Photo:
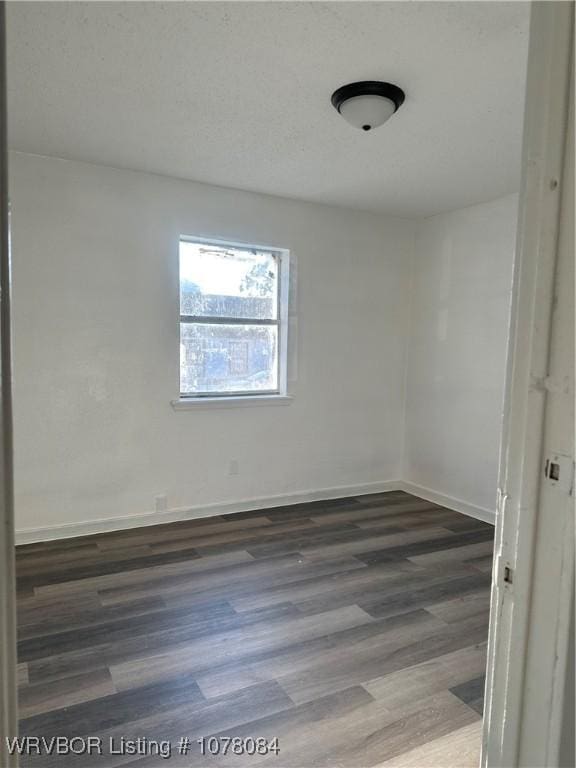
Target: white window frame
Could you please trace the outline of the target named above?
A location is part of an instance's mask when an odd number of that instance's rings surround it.
[[[171,401],[175,410],[203,407],[226,407],[238,405],[287,404],[291,401],[287,388],[288,376],[288,310],[289,306],[290,256],[288,249],[281,248],[232,240],[217,239],[209,237],[181,235],[178,241],[178,264],[180,256],[180,243],[186,242],[221,248],[232,248],[244,250],[260,251],[274,256],[278,263],[277,294],[277,319],[189,316],[179,314],[179,338],[182,323],[220,323],[236,325],[246,324],[276,326],[278,330],[277,377],[277,387],[272,390],[218,392],[184,393],[180,391],[181,380],[180,363],[178,369],[178,383],[179,399]],[[178,268],[178,296],[180,296],[180,272]]]

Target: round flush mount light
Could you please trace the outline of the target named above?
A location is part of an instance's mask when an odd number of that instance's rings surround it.
[[[405,92],[397,86],[389,83],[377,81],[361,81],[342,86],[333,93],[331,99],[333,105],[346,121],[353,126],[365,131],[369,131],[385,123],[399,108],[405,100]]]

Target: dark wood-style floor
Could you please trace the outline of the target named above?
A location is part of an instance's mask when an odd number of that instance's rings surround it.
[[[487,633],[493,530],[489,525],[400,492],[306,504],[20,547],[18,551],[21,736],[99,736],[104,755],[23,757],[23,765],[138,766],[309,766],[442,765],[439,755],[455,753],[463,766],[478,749]],[[278,739],[280,754],[201,756],[197,739],[213,735]],[[171,760],[149,755],[109,754],[111,744],[119,745],[121,737],[172,740]],[[188,755],[177,755],[177,741],[183,736],[191,739]]]

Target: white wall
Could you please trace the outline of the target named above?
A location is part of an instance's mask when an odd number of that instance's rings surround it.
[[[413,222],[286,200],[87,164],[12,153],[10,157],[14,282],[15,462],[17,528],[30,529],[90,522],[150,512],[156,495],[167,492],[170,509],[361,485],[399,479],[403,430],[404,375],[410,263],[413,251]],[[178,395],[178,235],[202,235],[289,248],[298,264],[294,331],[296,350],[290,386],[294,399],[290,406],[175,412],[169,402]],[[229,460],[238,459],[240,474],[228,476]]]
[[[287,499],[320,497],[395,487],[402,478],[405,488],[472,513],[489,515],[494,511],[517,199],[515,195],[417,222],[304,203],[88,164],[12,153],[10,171],[14,276],[14,342],[17,527],[33,539],[33,530],[57,527],[59,535],[110,526],[112,520],[131,515],[135,523],[154,510],[154,496],[165,493],[170,511],[191,507],[204,514],[210,505],[232,509]],[[290,405],[175,412],[169,402],[178,396],[178,235],[201,235],[289,248],[296,268],[291,327]],[[228,475],[230,460],[238,460],[239,475]]]
[[[418,225],[411,296],[412,304],[407,378],[406,423],[403,476],[417,490],[441,501],[444,496],[463,502],[459,508],[490,516],[495,508],[508,323],[516,229],[517,194],[425,220]]]

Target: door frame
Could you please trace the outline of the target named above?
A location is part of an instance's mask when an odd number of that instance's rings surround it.
[[[558,765],[563,714],[574,577],[574,497],[573,493],[574,423],[573,417],[574,367],[562,381],[555,379],[549,366],[555,333],[570,334],[574,350],[574,328],[555,329],[556,275],[560,242],[568,248],[574,228],[574,209],[562,204],[573,189],[573,125],[569,127],[573,54],[574,2],[533,2],[531,14],[518,231],[513,288],[498,497],[481,765],[485,768]],[[571,444],[561,484],[550,494],[550,484],[544,477],[546,436],[554,442],[553,430],[561,444]],[[561,425],[550,417],[553,401],[566,417]]]
[[[12,768],[17,765],[17,756],[9,754],[5,736],[15,736],[17,732],[17,658],[16,654],[15,567],[13,479],[11,335],[10,284],[9,215],[7,169],[6,88],[5,3],[1,1],[0,6],[0,354],[1,364],[0,387],[0,710],[0,764],[3,768]]]

